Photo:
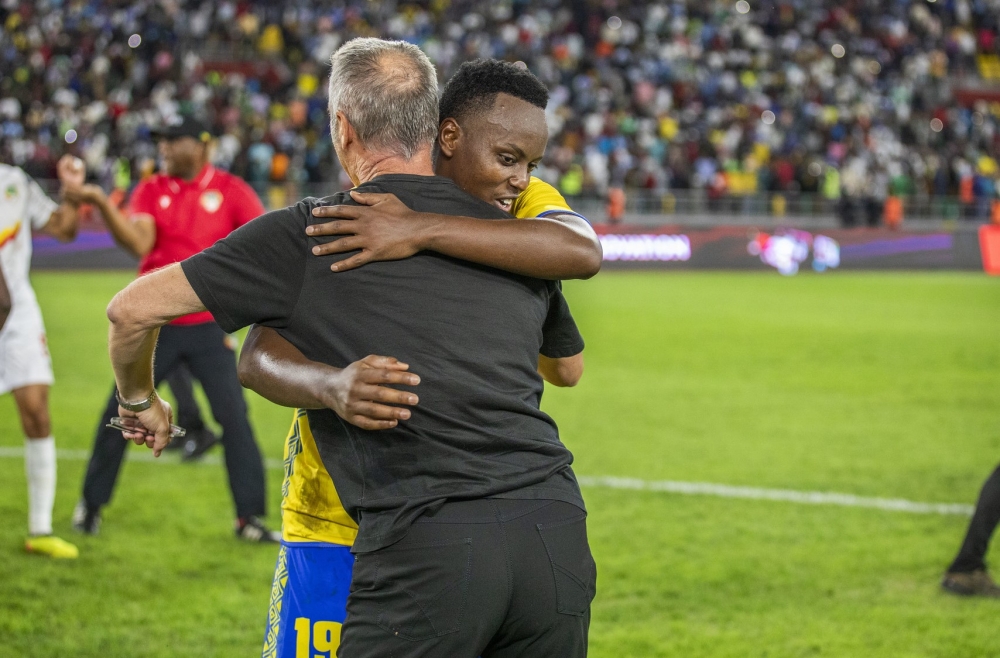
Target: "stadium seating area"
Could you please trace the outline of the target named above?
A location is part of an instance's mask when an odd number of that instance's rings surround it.
[[[435,0],[409,4],[325,0],[275,3],[243,1],[6,0],[0,3],[0,61],[5,72],[0,87],[0,158],[45,179],[65,150],[80,153],[103,183],[125,187],[152,164],[156,152],[147,128],[178,112],[194,112],[212,121],[221,135],[215,160],[252,181],[323,182],[338,176],[328,137],[324,79],[327,59],[341,42],[358,35],[379,35],[417,42],[439,67],[442,81],[462,61],[480,56],[524,60],[551,89],[549,152],[540,173],[570,195],[604,195],[611,186],[665,192],[700,189],[710,199],[764,192],[810,193],[833,204],[843,197],[881,205],[888,196],[956,197],[970,215],[987,216],[997,190],[1000,107],[985,90],[1000,71],[1000,3],[995,0],[789,0],[770,2],[715,0],[637,3],[618,1]]]

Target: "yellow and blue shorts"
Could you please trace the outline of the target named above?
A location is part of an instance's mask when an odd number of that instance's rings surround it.
[[[351,582],[354,557],[348,546],[322,542],[288,542],[282,541],[274,577],[262,658],[335,658],[340,641],[341,628],[346,616],[346,603]]]

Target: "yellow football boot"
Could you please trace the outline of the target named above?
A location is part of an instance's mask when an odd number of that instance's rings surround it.
[[[79,552],[76,546],[56,536],[49,535],[47,536],[38,536],[26,538],[25,549],[28,553],[36,554],[59,559],[74,559],[78,557]]]

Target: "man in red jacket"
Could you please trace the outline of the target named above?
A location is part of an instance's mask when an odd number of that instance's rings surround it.
[[[69,192],[76,201],[92,204],[100,211],[117,243],[140,259],[139,276],[183,260],[206,249],[236,229],[265,212],[255,192],[241,179],[211,166],[208,161],[209,128],[193,118],[186,117],[156,133],[165,171],[141,182],[132,193],[127,213],[121,213],[98,186],[86,185]],[[265,512],[265,478],[262,458],[247,417],[247,408],[238,379],[232,341],[207,311],[178,318],[159,332],[155,381],[160,382],[182,362],[202,385],[215,417],[222,427],[226,467],[236,509],[236,533],[239,538],[252,541],[279,541],[278,533],[266,529],[261,520]],[[104,427],[118,412],[118,391],[113,391],[103,412],[84,482],[83,496],[74,514],[74,528],[88,534],[97,534],[101,522],[100,509],[109,502],[127,446],[118,431]]]

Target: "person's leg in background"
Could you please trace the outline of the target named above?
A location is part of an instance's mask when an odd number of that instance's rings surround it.
[[[280,533],[266,529],[262,522],[266,510],[265,479],[263,460],[249,421],[247,407],[237,373],[236,358],[230,339],[215,322],[176,329],[185,332],[185,358],[194,377],[200,382],[208,400],[214,417],[221,427],[226,467],[237,516],[236,533],[241,538],[255,541],[280,542]]]
[[[1000,466],[998,466],[983,485],[963,543],[958,554],[945,575],[941,586],[947,591],[961,595],[976,595],[1000,598],[1000,588],[994,583],[987,570],[985,558],[991,538],[1000,522]]]
[[[62,558],[74,558],[78,556],[77,547],[52,535],[52,517],[55,500],[57,467],[55,440],[52,433],[49,409],[49,389],[54,380],[41,311],[30,299],[19,307],[15,306],[0,334],[0,394],[12,392],[18,411],[21,426],[25,436],[25,468],[28,492],[28,535],[24,548],[31,553]]]
[[[24,547],[30,552],[58,558],[76,558],[79,552],[75,546],[53,535],[52,517],[55,500],[57,470],[55,440],[52,434],[48,400],[49,385],[45,384],[34,384],[17,388],[12,391],[19,413],[22,428],[26,437],[25,448],[25,467],[28,489],[28,528],[29,536]]]
[[[182,362],[165,376],[165,381],[170,388],[176,402],[174,411],[175,423],[186,430],[185,437],[179,437],[168,444],[167,450],[183,449],[183,457],[185,461],[197,459],[218,442],[219,438],[205,425],[193,391],[193,380],[187,366]]]
[[[100,509],[110,502],[128,443],[124,440],[120,431],[107,427],[111,417],[118,416],[118,405],[114,386],[100,418],[82,489],[82,498],[73,513],[73,528],[85,534],[96,535],[100,531],[101,520]],[[183,342],[177,335],[175,327],[168,326],[161,329],[157,343],[154,367],[154,381],[157,386],[167,373],[175,369],[179,361]]]

